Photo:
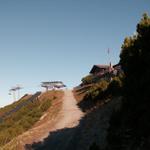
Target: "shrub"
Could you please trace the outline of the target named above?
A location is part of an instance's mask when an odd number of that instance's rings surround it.
[[[45,102],[41,104],[40,108],[42,112],[46,111],[51,105],[51,101],[52,100],[49,99],[45,100]]]
[[[103,80],[98,83],[93,85],[87,93],[84,98],[84,99],[89,100],[96,100],[99,96],[100,98],[100,94],[101,96],[107,88],[107,87],[109,83],[107,81]]]
[[[85,84],[89,84],[93,83],[93,75],[87,75],[87,76],[81,79],[83,85],[84,84],[85,86]]]
[[[115,95],[121,95],[122,87],[122,80],[118,77],[114,77],[112,81],[110,83],[108,87],[106,92],[107,94],[112,96]]]

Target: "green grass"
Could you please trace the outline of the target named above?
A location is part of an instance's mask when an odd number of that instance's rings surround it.
[[[32,96],[26,95],[24,96],[19,100],[15,102],[13,102],[13,103],[2,108],[0,108],[0,116],[6,112],[10,111],[11,110],[17,106],[18,105],[22,103],[27,100],[27,99],[31,97]]]
[[[51,105],[51,100],[53,99],[45,99],[41,101],[37,100],[33,101],[35,102],[31,102],[26,106],[22,107],[21,109],[9,116],[3,119],[5,120],[1,123],[0,124],[0,147],[6,144],[16,137],[17,136],[21,134],[31,128],[40,118],[43,114]],[[2,109],[1,110],[2,113],[4,109],[4,112],[11,110],[11,109],[16,107],[22,100],[19,101]]]

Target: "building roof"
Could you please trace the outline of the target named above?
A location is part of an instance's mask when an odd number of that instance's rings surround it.
[[[109,65],[93,65],[101,69],[105,68],[109,68]]]
[[[99,70],[102,69],[108,69],[109,67],[109,65],[94,65],[91,70],[90,73],[94,73],[95,71],[99,69]]]

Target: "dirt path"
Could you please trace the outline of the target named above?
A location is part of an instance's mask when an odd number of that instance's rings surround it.
[[[56,131],[57,129],[68,128],[74,127],[78,125],[80,120],[83,116],[83,112],[78,108],[77,103],[73,95],[72,91],[66,90],[65,93],[63,105],[63,107],[60,113],[61,117],[61,118],[57,124],[55,126]]]
[[[82,111],[78,108],[77,103],[75,99],[71,90],[65,90],[64,93],[63,101],[62,110],[60,110],[56,118],[54,118],[51,120],[47,121],[42,124],[38,125],[40,126],[35,126],[35,127],[26,132],[22,135],[19,137],[19,141],[21,145],[30,144],[34,143],[32,142],[37,142],[41,141],[45,138],[51,135],[51,133],[56,132],[60,130],[62,130],[66,128],[72,128],[78,125],[80,120],[83,116],[84,115]]]

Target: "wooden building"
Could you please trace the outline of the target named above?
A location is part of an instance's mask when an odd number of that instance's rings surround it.
[[[91,70],[90,73],[91,74],[98,76],[104,75],[106,73],[111,72],[112,68],[111,65],[94,65]]]
[[[120,73],[124,73],[123,72],[121,68],[121,65],[119,63],[113,66],[112,66],[110,62],[110,65],[94,65],[91,70],[90,73],[91,74],[94,76],[95,76],[96,80],[101,79],[111,80],[112,78],[113,77],[119,75]]]

